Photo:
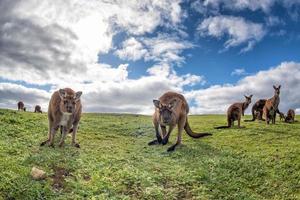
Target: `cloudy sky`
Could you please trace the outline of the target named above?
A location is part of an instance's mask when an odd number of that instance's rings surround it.
[[[52,92],[60,88],[68,87],[83,91],[82,101],[85,112],[123,112],[149,114],[153,112],[152,100],[169,90],[183,93],[189,101],[192,114],[217,113],[224,113],[229,104],[243,100],[243,95],[254,94],[253,101],[262,98],[270,98],[273,94],[273,84],[282,86],[280,109],[285,112],[289,108],[293,108],[300,112],[300,0],[294,0],[145,0],[141,1],[135,0],[64,0],[0,0],[0,107],[16,109],[16,103],[21,99],[30,110],[39,103],[45,111]]]

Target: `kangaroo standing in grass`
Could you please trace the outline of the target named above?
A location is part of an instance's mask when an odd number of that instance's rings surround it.
[[[26,111],[26,107],[24,107],[24,103],[21,101],[19,101],[17,105],[18,107],[18,111]]]
[[[290,123],[295,122],[295,111],[293,109],[289,109],[285,118],[285,122]]]
[[[278,111],[278,107],[280,102],[280,97],[279,97],[281,85],[280,85],[277,87],[273,85],[274,91],[274,96],[266,101],[266,103],[263,109],[263,115],[265,116],[266,124],[269,124],[270,120],[272,120],[272,124],[275,124],[276,116],[276,112]]]
[[[37,113],[42,113],[41,106],[37,105],[36,104],[34,112]]]
[[[265,99],[259,99],[259,100],[255,102],[255,103],[252,107],[252,119],[250,120],[243,120],[246,122],[255,121],[256,119],[260,120],[264,120],[262,119],[263,113],[263,108],[267,100]]]
[[[246,99],[245,102],[243,102],[235,103],[230,106],[227,111],[227,126],[223,126],[215,127],[215,129],[229,128],[233,126],[234,125],[234,121],[238,120],[238,128],[241,128],[240,124],[241,118],[241,116],[244,116],[244,113],[245,111],[248,107],[251,102],[251,99],[253,95],[248,96],[244,95]]]
[[[265,121],[265,119],[263,119],[263,109],[267,100],[268,99],[259,99],[252,107],[252,119],[250,120],[243,120],[246,122],[251,122],[256,120],[257,119],[263,121]],[[280,120],[284,119],[284,114],[277,109],[277,111],[276,111],[280,116]]]
[[[149,145],[160,144],[164,145],[168,143],[169,137],[173,129],[178,125],[178,131],[177,140],[175,144],[168,148],[168,151],[174,151],[176,147],[181,144],[183,130],[185,130],[188,135],[194,138],[198,138],[211,135],[213,134],[208,133],[196,133],[192,131],[189,125],[188,120],[189,107],[183,95],[173,92],[167,92],[161,96],[158,100],[153,100],[153,102],[155,107],[155,111],[153,115],[153,122],[155,129],[157,139],[152,141],[148,143]],[[162,133],[162,135],[159,130],[160,126]],[[167,132],[167,126],[170,127]]]
[[[80,145],[76,141],[76,134],[77,132],[82,110],[81,100],[80,99],[82,92],[80,91],[75,93],[72,89],[68,88],[64,88],[66,89],[61,89],[53,93],[49,103],[48,113],[49,125],[49,132],[48,139],[40,144],[42,146],[48,143],[48,145],[54,147],[54,138],[57,131],[61,126],[62,132],[61,139],[59,143],[59,147],[63,146],[66,135],[72,127],[72,145],[76,147],[80,148]]]

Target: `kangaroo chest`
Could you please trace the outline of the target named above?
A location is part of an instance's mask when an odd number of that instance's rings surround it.
[[[280,101],[279,97],[274,100],[273,109],[276,110],[277,110],[279,105]]]
[[[71,116],[73,115],[67,114],[63,114],[61,118],[60,123],[59,125],[64,126],[66,126],[69,122],[71,120]]]

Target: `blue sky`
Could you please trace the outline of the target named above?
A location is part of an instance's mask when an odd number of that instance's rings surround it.
[[[183,24],[186,28],[187,40],[192,41],[195,47],[190,49],[185,50],[182,54],[187,60],[179,66],[175,66],[178,73],[181,74],[189,73],[203,75],[207,80],[207,84],[203,85],[196,85],[193,87],[208,87],[215,84],[235,83],[242,77],[230,75],[236,68],[244,68],[247,74],[253,74],[261,70],[266,70],[285,61],[294,61],[299,62],[300,58],[300,24],[298,19],[293,19],[290,8],[289,10],[281,4],[277,3],[273,5],[269,12],[265,13],[260,10],[252,11],[248,9],[241,11],[229,11],[219,12],[222,15],[242,17],[256,23],[266,24],[267,19],[271,16],[281,21],[271,27],[266,27],[267,34],[262,40],[258,42],[252,50],[244,53],[240,53],[243,44],[223,52],[219,52],[224,48],[223,45],[226,41],[228,37],[224,36],[219,38],[207,37],[200,37],[196,30],[198,26],[205,17],[190,6],[193,1],[187,3],[181,3],[182,7],[187,10],[188,16],[183,20]],[[134,62],[129,62],[130,78],[138,78],[142,75],[146,75],[146,71],[149,66],[153,65],[153,62],[144,62],[142,59]],[[125,62],[111,52],[98,58],[104,62],[113,65],[118,65]],[[166,27],[158,27],[155,33],[163,33],[169,31]],[[121,41],[118,36],[114,38],[114,43],[118,44]],[[122,35],[123,39],[127,36]],[[284,33],[280,33],[283,29]]]
[[[285,112],[289,107],[300,111],[299,95],[295,92],[300,85],[299,75],[300,71],[300,2],[291,0],[260,0],[256,1],[246,0],[196,0],[182,1],[178,0],[144,1],[119,1],[111,2],[96,0],[87,2],[82,0],[66,1],[45,1],[38,3],[32,0],[24,1],[1,1],[0,6],[1,15],[0,28],[0,107],[14,108],[17,101],[24,99],[29,108],[33,108],[35,104],[40,104],[45,110],[51,93],[59,88],[68,87],[83,91],[84,110],[88,112],[124,112],[149,114],[153,111],[152,99],[157,98],[169,89],[184,94],[190,103],[192,114],[215,113],[224,113],[229,104],[238,101],[243,101],[243,94],[254,94],[254,100],[271,97],[273,93],[271,85],[283,85],[281,109]]]

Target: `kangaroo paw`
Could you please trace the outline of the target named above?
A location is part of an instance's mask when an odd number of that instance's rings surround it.
[[[173,145],[167,149],[167,152],[171,152],[174,151],[177,145]]]
[[[162,141],[162,144],[165,145],[168,143],[168,139],[164,138]]]
[[[80,148],[80,145],[78,143],[74,143],[73,146],[77,148]]]
[[[43,142],[39,145],[42,146],[46,145],[49,141],[50,140],[48,140],[47,140]]]

